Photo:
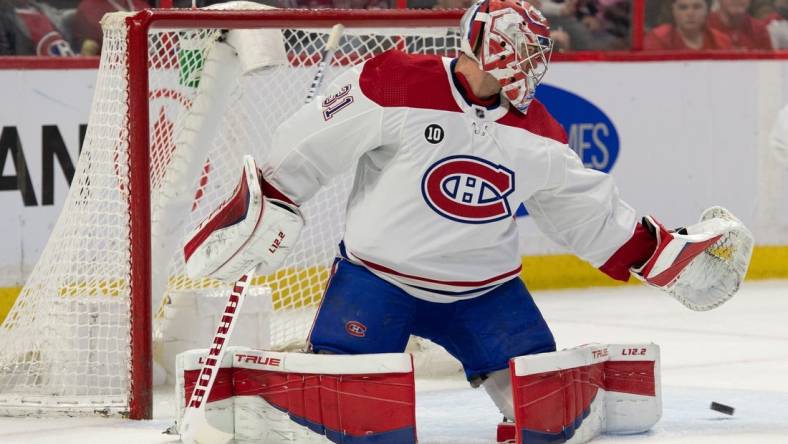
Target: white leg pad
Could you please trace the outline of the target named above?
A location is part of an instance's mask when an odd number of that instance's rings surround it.
[[[236,428],[235,437],[235,444],[281,444],[304,443],[311,444],[332,442],[323,435],[316,433],[292,420],[287,412],[276,408],[259,396],[237,396],[234,403]]]
[[[660,419],[662,411],[661,396],[660,347],[655,344],[608,344],[609,354],[605,372],[606,391],[605,396],[605,409],[607,413],[607,421],[605,432],[622,434],[646,432]]]
[[[490,373],[487,379],[483,382],[483,386],[490,397],[503,415],[510,420],[514,421],[514,403],[510,372],[508,368]]]
[[[234,434],[235,442],[262,444],[350,442],[384,444],[416,444],[415,405],[415,386],[412,358],[409,354],[330,355],[273,352],[239,348],[228,350],[206,407],[206,416],[209,423],[220,430]],[[189,385],[193,386],[200,368],[199,359],[206,351],[188,351],[177,356],[178,370],[176,389],[179,411],[185,404]]]
[[[229,434],[233,433],[235,429],[234,418],[234,410],[232,371],[232,355],[238,351],[243,352],[248,349],[244,347],[229,347],[223,358],[217,377],[207,403],[205,415],[208,422],[212,427]],[[175,394],[178,424],[182,424],[185,408],[191,395],[201,369],[203,360],[208,353],[209,349],[194,349],[178,354],[175,359],[176,375]]]

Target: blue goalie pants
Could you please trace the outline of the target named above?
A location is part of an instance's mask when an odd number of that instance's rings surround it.
[[[530,354],[555,351],[555,341],[550,330],[522,281],[517,277],[478,297],[450,303],[436,303],[415,298],[396,286],[378,277],[363,267],[351,263],[344,259],[338,259],[310,333],[309,342],[312,351],[342,354],[399,353],[404,351],[410,335],[426,338],[440,345],[461,362],[469,380],[506,367],[510,358]]]

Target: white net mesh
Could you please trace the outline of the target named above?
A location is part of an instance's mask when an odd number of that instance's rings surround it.
[[[127,34],[124,16],[115,14],[104,20],[104,45],[88,130],[69,196],[47,247],[0,331],[0,413],[35,410],[125,410],[129,401],[130,276],[128,151]],[[177,293],[215,290],[222,285],[212,280],[193,281],[185,278],[180,250],[185,235],[227,195],[240,177],[241,155],[251,153],[259,160],[265,156],[274,129],[303,103],[330,28],[311,28],[307,30],[283,29],[274,31],[286,48],[287,60],[221,85],[220,102],[206,113],[193,108],[209,84],[202,71],[212,44],[223,34],[219,29],[151,30],[148,37],[152,259],[153,309]],[[274,348],[295,347],[304,342],[342,232],[342,218],[353,166],[348,165],[348,173],[325,188],[302,208],[307,222],[297,249],[277,275],[257,278],[253,285],[273,287],[274,314],[270,332]],[[458,42],[455,29],[437,28],[405,29],[392,20],[390,29],[346,29],[333,62],[326,70],[324,85],[350,66],[392,48],[413,52],[454,55]],[[208,141],[189,142],[189,128],[218,123],[216,131]],[[191,150],[195,144],[204,146],[205,154]]]

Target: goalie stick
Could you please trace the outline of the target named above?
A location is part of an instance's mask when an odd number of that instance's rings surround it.
[[[228,343],[244,300],[246,291],[257,267],[256,266],[244,274],[234,285],[223,314],[221,318],[207,356],[204,361],[182,419],[182,426],[180,430],[182,443],[191,444],[224,444],[230,441],[234,436],[212,426],[207,420],[205,412],[209,397],[224,356],[225,347]],[[337,24],[332,27],[324,49],[320,52],[320,58],[315,75],[306,95],[305,103],[310,103],[314,98],[322,82],[324,70],[332,60],[340,39],[344,31],[344,25]]]
[[[208,353],[204,360],[183,417],[183,424],[181,430],[181,438],[184,443],[216,444],[229,442],[234,436],[218,429],[209,424],[205,415],[205,407],[221,365],[224,355],[225,346],[229,343],[229,339],[236,324],[236,320],[245,299],[245,294],[249,286],[251,276],[255,273],[256,266],[242,276],[234,285],[210,348]]]
[[[344,31],[344,26],[341,24],[335,24],[332,28],[327,40],[326,44],[320,54],[320,58],[317,66],[317,70],[306,96],[304,103],[310,103],[314,98],[322,82],[325,69],[330,63],[333,60],[334,54],[338,48],[339,41]]]

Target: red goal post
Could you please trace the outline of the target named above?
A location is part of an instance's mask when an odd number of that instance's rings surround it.
[[[0,414],[64,412],[117,413],[135,419],[152,418],[153,319],[160,299],[171,297],[172,292],[221,291],[229,289],[207,279],[197,282],[183,278],[180,250],[183,234],[214,207],[236,182],[243,150],[264,149],[267,134],[303,102],[321,43],[335,23],[345,25],[347,38],[328,70],[326,82],[346,68],[391,48],[451,56],[457,54],[457,27],[462,11],[356,10],[147,10],[132,14],[112,14],[104,19],[105,38],[88,131],[69,195],[45,250],[0,331],[0,342],[12,344],[0,353]],[[308,329],[306,309],[313,309],[328,275],[327,268],[341,232],[341,214],[349,184],[347,178],[315,197],[313,216],[328,213],[337,220],[309,219],[311,200],[304,209],[314,234],[305,233],[293,260],[275,276],[261,277],[255,283],[273,288],[277,313],[294,314],[279,329],[298,327],[277,345],[284,347]],[[223,66],[211,60],[211,46],[223,38],[221,30],[274,29],[281,33],[288,61],[223,86],[208,74],[208,66]],[[195,144],[206,150],[196,161],[188,154]],[[188,133],[206,135],[204,127],[212,127],[208,142]]]

